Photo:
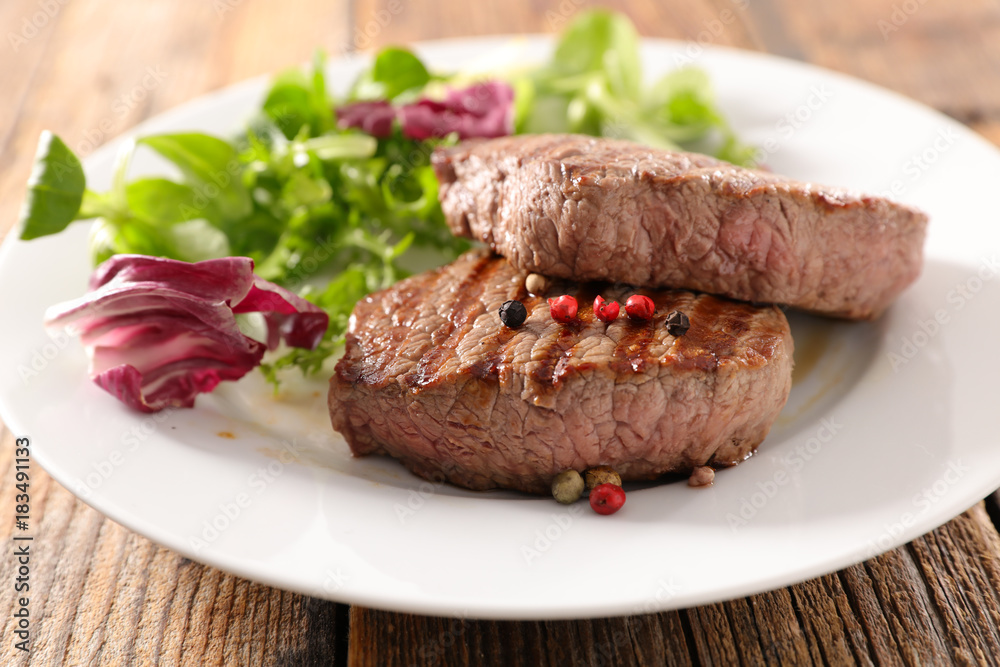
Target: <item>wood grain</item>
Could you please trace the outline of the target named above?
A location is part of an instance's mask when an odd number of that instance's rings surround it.
[[[633,0],[617,3],[602,3],[589,0],[558,0],[541,2],[494,0],[478,3],[449,3],[447,8],[434,0],[412,0],[402,3],[402,11],[392,12],[393,0],[356,0],[354,12],[357,26],[380,24],[380,30],[371,31],[361,50],[373,50],[385,45],[465,35],[533,33],[557,33],[583,9],[609,5],[628,16],[642,35],[679,39],[701,39],[703,43],[759,49],[761,44],[754,34],[755,27],[744,18],[743,0],[705,0],[698,2],[661,2],[657,0]],[[390,21],[380,22],[379,17],[392,16]]]
[[[678,665],[705,664],[993,664],[1000,655],[1000,539],[982,504],[911,544],[837,573],[749,598],[684,610],[624,618],[522,623],[422,617],[345,606],[276,590],[197,564],[130,532],[84,505],[36,466],[32,469],[31,664],[248,664],[385,664]],[[12,228],[38,134],[44,128],[53,128],[84,155],[149,116],[228,83],[307,60],[317,46],[336,54],[422,39],[473,34],[558,31],[587,0],[485,0],[479,3],[424,0],[310,0],[294,3],[271,0],[148,0],[136,3],[108,0],[57,2],[58,11],[45,15],[38,0],[9,0],[0,4],[0,63],[0,234]],[[970,125],[996,144],[1000,138],[1000,6],[987,0],[960,3],[761,0],[629,0],[615,4],[635,21],[642,34],[768,51],[843,71],[912,96]],[[0,561],[0,664],[27,664],[30,658],[13,648],[16,561]],[[0,430],[0,540],[11,546],[14,527],[13,434]]]
[[[859,0],[837,3],[809,2],[807,8],[794,0],[767,0],[749,3],[750,12],[760,26],[771,26],[771,34],[781,35],[781,39],[765,40],[765,48],[867,79],[921,101],[966,123],[998,118],[1000,114],[1000,88],[996,85],[1000,72],[1000,5],[992,0],[970,0],[959,3],[936,3],[923,0],[866,2]]]

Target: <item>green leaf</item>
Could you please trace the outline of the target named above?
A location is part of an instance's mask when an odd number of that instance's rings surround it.
[[[568,97],[553,95],[546,95],[536,98],[533,109],[525,114],[518,132],[535,134],[552,133],[565,133],[570,131],[568,108],[570,101]]]
[[[370,291],[365,271],[358,267],[348,267],[335,278],[329,282],[325,289],[310,300],[334,315],[348,315],[356,302]]]
[[[210,216],[214,211],[207,201],[196,201],[197,194],[191,187],[168,179],[153,177],[134,180],[126,185],[126,198],[127,206],[133,214],[151,223],[167,225]]]
[[[248,217],[219,227],[228,237],[232,254],[240,256],[248,256],[259,262],[271,252],[280,237],[285,221],[277,218],[265,211],[256,210]]]
[[[138,141],[150,147],[175,164],[181,171],[196,195],[195,201],[212,205],[222,218],[232,220],[249,215],[252,208],[251,200],[241,180],[242,165],[234,147],[224,140],[203,133],[179,133],[158,135],[143,138]]]
[[[639,97],[641,74],[641,62],[639,52],[639,38],[630,20],[622,14],[602,9],[583,11],[562,33],[553,58],[553,65],[562,77],[589,73],[600,72],[606,77],[608,88],[617,96],[633,100]]]
[[[724,124],[716,109],[716,105],[710,81],[706,72],[696,68],[686,67],[666,74],[648,91],[644,105],[649,112],[655,115],[663,122],[675,125],[691,127],[702,132],[713,126],[720,126]]]
[[[282,189],[282,201],[290,210],[300,206],[314,206],[329,201],[332,195],[332,188],[326,180],[312,177],[304,171],[294,171]]]
[[[371,69],[362,73],[352,88],[351,97],[355,99],[370,99],[391,100],[408,91],[422,89],[433,79],[420,59],[409,50],[398,47],[386,47],[378,53]]]
[[[88,189],[84,191],[81,205],[77,215],[77,220],[83,220],[96,218],[113,214],[114,209],[110,201],[110,197],[106,194],[95,193],[94,191]]]
[[[309,127],[308,136],[318,136],[335,129],[335,118],[332,104],[327,92],[325,77],[325,56],[318,50],[314,56],[311,71],[307,73],[301,69],[295,68],[284,71],[275,78],[262,105],[262,109],[288,140],[299,135],[303,127]]]
[[[40,137],[33,170],[28,181],[28,190],[19,221],[21,239],[29,240],[60,232],[76,219],[84,196],[86,181],[82,166],[79,160],[58,136],[45,130]]]
[[[595,135],[600,134],[601,129],[602,115],[601,110],[586,97],[581,95],[573,98],[567,108],[567,117],[571,132],[576,133]]]
[[[735,135],[729,132],[725,137],[721,148],[716,152],[716,156],[721,159],[737,165],[749,167],[755,167],[759,166],[758,161],[759,149],[754,146],[742,143]]]
[[[301,70],[293,69],[282,73],[276,78],[263,103],[263,110],[279,128],[287,139],[291,139],[297,135],[303,126],[313,122],[314,113],[312,84]]]
[[[334,129],[336,125],[336,120],[333,109],[334,105],[328,96],[325,77],[326,59],[325,55],[321,50],[317,50],[314,54],[312,65],[312,85],[311,96],[314,121],[310,124],[314,136],[323,134]]]
[[[203,219],[194,219],[174,225],[169,228],[169,240],[173,247],[172,256],[183,261],[192,262],[225,257],[230,254],[230,248],[227,236]]]
[[[513,122],[515,134],[524,133],[527,122],[531,117],[531,112],[536,100],[536,86],[531,77],[523,76],[518,76],[510,82],[514,92],[514,107]]]
[[[102,263],[115,254],[118,243],[118,229],[105,218],[99,218],[94,223],[89,231],[88,246],[92,264],[96,266]]]
[[[372,69],[372,80],[382,85],[385,99],[392,100],[400,94],[409,90],[424,87],[431,79],[429,72],[419,58],[409,50],[396,47],[389,47],[382,50],[377,56]]]
[[[309,139],[300,144],[303,149],[314,152],[320,160],[337,160],[355,158],[368,158],[374,155],[378,147],[378,142],[376,138],[365,134],[357,133],[330,134],[315,138]]]
[[[169,227],[165,231],[136,219],[127,219],[120,222],[106,216],[96,220],[90,231],[89,244],[90,253],[95,266],[115,254],[137,254],[166,257],[174,257],[175,249],[173,241],[169,236]]]

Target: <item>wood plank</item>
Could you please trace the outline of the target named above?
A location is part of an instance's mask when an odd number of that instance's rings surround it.
[[[850,604],[840,578],[836,574],[809,581],[789,590],[810,650],[810,657],[813,662],[825,662],[829,664],[846,664],[853,662],[872,664],[871,649],[865,633]],[[817,610],[817,614],[802,614],[803,609]],[[816,647],[822,650],[818,656],[815,651]]]
[[[979,558],[979,554],[966,552],[964,545],[982,543],[994,554],[1000,553],[1000,538],[995,530],[988,530],[985,508],[981,505],[975,509],[983,516],[980,523],[959,523],[955,530],[936,532],[910,545],[909,549],[915,556],[935,607],[944,611],[941,619],[948,637],[958,648],[954,654],[981,664],[1000,655],[1000,632],[997,627],[996,592],[1000,587],[1000,563]]]
[[[61,7],[51,8],[47,11],[41,11],[36,2],[29,0],[11,0],[0,4],[0,26],[6,26],[1,45],[5,66],[0,69],[0,90],[4,90],[4,104],[0,106],[0,156],[7,155],[7,146],[14,133],[15,121],[30,90],[50,39],[60,19]],[[9,166],[0,161],[0,169]],[[0,231],[4,226],[0,221]]]
[[[842,617],[846,618],[852,616],[863,629],[868,651],[864,651],[865,646],[860,646],[855,649],[855,655],[858,661],[873,661],[877,664],[902,664],[900,647],[890,627],[889,622],[876,594],[866,567],[862,564],[845,569],[839,573],[839,578],[850,604],[850,615],[847,609],[838,610]]]
[[[527,0],[490,0],[474,3],[455,3],[444,12],[436,0],[413,0],[397,5],[398,0],[358,0],[355,4],[355,24],[364,38],[357,43],[361,50],[371,50],[390,44],[408,43],[414,41],[468,35],[534,33],[557,33],[580,11],[597,5],[586,0],[564,0],[538,3]],[[660,2],[656,0],[632,0],[616,4],[615,9],[629,16],[643,35],[699,41],[703,43],[752,48],[760,45],[753,24],[741,19],[748,5],[740,0],[706,0],[698,2]]]
[[[1000,118],[995,119],[978,121],[969,123],[970,129],[974,130],[995,145],[1000,146]]]
[[[746,656],[746,660],[752,664],[761,662],[763,658],[759,645],[755,643],[749,643],[745,645],[737,645],[737,635],[730,623],[724,605],[711,605],[688,609],[686,613],[689,621],[694,644],[695,661],[707,664],[720,665],[738,664],[742,656]]]
[[[808,632],[809,626],[806,620],[810,614],[800,613],[803,609],[793,605],[792,599],[795,589],[780,589],[749,598],[755,630],[749,637],[758,637],[765,661],[769,663],[794,664],[821,663],[823,654],[827,653],[836,654],[838,646],[837,638],[829,635],[818,635]],[[812,607],[818,614],[823,611],[821,598],[818,604],[813,603]]]
[[[936,3],[919,0],[851,0],[835,3],[814,2],[804,3],[797,0],[756,0],[748,4],[748,13],[767,50],[858,76],[910,96],[965,122],[1000,119],[1000,5],[990,0],[972,0],[960,3]]]

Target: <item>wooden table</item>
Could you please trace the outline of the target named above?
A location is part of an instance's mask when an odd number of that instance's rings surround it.
[[[493,622],[420,617],[336,604],[259,585],[188,560],[102,517],[36,468],[32,481],[32,517],[36,530],[31,569],[31,657],[15,649],[15,559],[0,559],[0,661],[4,664],[351,664],[760,664],[853,663],[901,664],[994,663],[1000,660],[1000,539],[991,517],[1000,516],[992,499],[910,544],[856,566],[788,588],[720,604],[638,617],[561,622]],[[587,0],[210,0],[6,0],[0,4],[0,169],[0,230],[9,230],[16,218],[38,134],[44,127],[58,131],[71,147],[86,153],[147,117],[226,84],[307,60],[318,45],[332,54],[413,40],[475,34],[554,31]],[[986,0],[936,4],[922,0],[629,0],[618,3],[645,35],[708,41],[801,59],[867,79],[933,106],[1000,144],[1000,5]],[[0,541],[10,546],[14,519],[14,434],[4,431],[0,462]]]

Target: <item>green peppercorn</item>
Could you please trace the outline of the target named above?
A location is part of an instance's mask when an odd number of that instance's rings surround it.
[[[577,501],[582,495],[584,488],[584,481],[580,474],[575,470],[569,469],[560,473],[553,479],[551,487],[553,497],[559,502],[563,504],[571,504]]]
[[[585,471],[584,477],[586,490],[590,491],[597,486],[606,483],[621,487],[622,483],[621,477],[614,469],[609,466],[596,466]]]

